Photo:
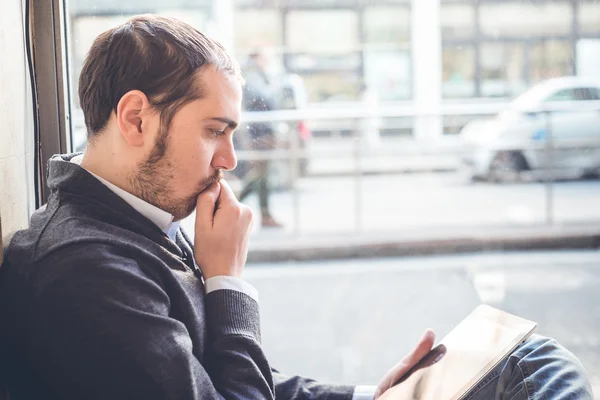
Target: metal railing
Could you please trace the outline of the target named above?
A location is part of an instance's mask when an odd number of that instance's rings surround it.
[[[492,116],[506,109],[508,104],[504,103],[472,104],[448,104],[440,106],[435,112],[420,110],[410,105],[385,104],[374,110],[366,110],[362,108],[329,109],[317,108],[246,113],[243,115],[242,126],[254,122],[315,121],[354,119],[359,120],[379,118],[409,117],[415,120],[421,118],[441,118],[447,116]],[[364,174],[362,169],[363,139],[355,132],[353,137],[348,138],[352,143],[352,151],[339,152],[317,153],[300,146],[301,138],[297,135],[289,135],[289,145],[284,149],[262,150],[238,150],[238,159],[242,161],[269,160],[287,160],[289,171],[289,187],[292,197],[294,234],[299,234],[300,218],[300,200],[296,182],[299,177],[298,169],[299,161],[303,159],[320,157],[335,158],[352,158],[354,165],[353,175],[354,179],[355,231],[362,232],[362,191]],[[545,137],[541,140],[518,147],[522,151],[544,151],[547,165],[553,165],[555,146],[554,128],[552,122],[553,117],[561,113],[572,113],[593,111],[598,113],[600,122],[600,101],[587,101],[580,104],[573,102],[558,102],[524,111],[530,117],[543,118],[545,129]],[[417,149],[395,148],[393,150],[384,148],[370,154],[370,158],[392,153],[400,157],[408,155],[434,155],[438,154],[453,155],[459,158],[470,151],[459,144],[449,144],[444,142],[444,136],[424,141]],[[545,183],[545,223],[549,225],[554,224],[553,211],[553,184],[554,176],[551,168],[547,168],[543,179]],[[561,148],[580,147],[582,143],[560,143]],[[590,142],[589,146],[600,146],[600,124],[596,145]]]

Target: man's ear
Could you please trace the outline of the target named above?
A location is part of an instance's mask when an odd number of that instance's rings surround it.
[[[124,139],[132,146],[143,146],[145,140],[148,136],[149,121],[148,121],[150,105],[148,100],[145,94],[138,90],[132,90],[122,96],[117,106],[116,118],[119,128]]]

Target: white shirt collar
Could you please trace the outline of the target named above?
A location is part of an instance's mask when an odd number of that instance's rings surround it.
[[[169,213],[141,199],[109,182],[101,177],[95,174],[90,171],[86,170],[88,172],[121,198],[137,211],[158,226],[164,233],[168,235],[171,240],[175,241],[175,237],[180,223],[179,221],[173,222],[174,217]],[[84,155],[79,155],[72,158],[71,162],[80,165]]]

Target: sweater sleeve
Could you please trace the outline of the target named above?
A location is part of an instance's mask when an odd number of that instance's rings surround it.
[[[160,284],[145,274],[133,258],[120,256],[108,247],[100,245],[90,254],[89,247],[79,246],[56,252],[38,264],[38,272],[46,268],[53,273],[36,274],[29,318],[28,362],[60,399],[148,399],[270,399],[274,397],[270,368],[260,346],[258,304],[247,295],[229,290],[218,291],[206,298],[208,333],[207,351],[201,363],[195,355],[191,339],[185,325],[173,317],[170,298]]]
[[[275,384],[276,397],[283,399],[308,400],[352,400],[355,387],[346,385],[334,385],[317,382],[311,379],[295,376],[286,376],[273,369],[273,376]]]

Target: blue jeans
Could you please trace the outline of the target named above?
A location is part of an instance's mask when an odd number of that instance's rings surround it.
[[[570,352],[553,340],[538,335],[534,335],[514,352],[500,365],[484,378],[465,399],[472,400],[582,400],[593,399],[592,390],[584,368],[579,360]]]

